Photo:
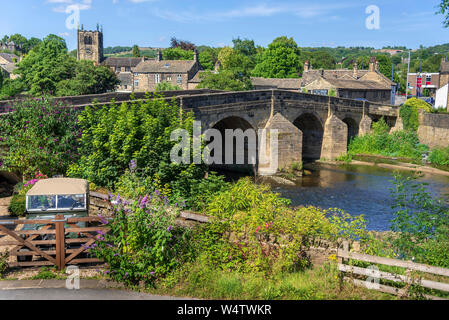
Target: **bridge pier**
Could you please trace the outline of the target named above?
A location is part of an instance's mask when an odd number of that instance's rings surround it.
[[[322,159],[332,160],[342,155],[347,155],[347,147],[348,129],[347,125],[334,114],[331,112],[328,118],[325,123],[323,141],[321,155]]]
[[[278,112],[275,115],[270,117],[265,127],[265,137],[260,137],[259,161],[258,172],[261,175],[272,175],[285,168],[289,168],[294,163],[302,163],[302,151],[303,133],[294,125]],[[274,131],[275,129],[277,132],[277,139]]]
[[[362,136],[370,133],[372,124],[372,120],[369,116],[365,115],[364,115],[359,125],[359,135]]]

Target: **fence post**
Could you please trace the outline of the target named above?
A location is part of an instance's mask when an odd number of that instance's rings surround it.
[[[57,215],[56,218],[55,222],[56,232],[56,259],[58,270],[61,270],[65,268],[65,219],[64,215]]]

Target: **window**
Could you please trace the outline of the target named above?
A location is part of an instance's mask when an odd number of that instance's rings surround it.
[[[139,86],[139,81],[137,80],[134,81],[134,86],[137,87]]]
[[[182,84],[182,74],[178,74],[177,77],[177,84]]]
[[[170,82],[172,81],[172,77],[171,76],[167,76],[166,80]]]
[[[155,83],[157,84],[160,83],[161,74],[160,76],[160,74],[156,74],[154,75],[155,79]]]
[[[129,67],[125,67],[125,72],[130,72],[131,70],[131,68]]]

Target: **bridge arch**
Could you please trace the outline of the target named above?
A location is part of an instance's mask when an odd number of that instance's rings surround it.
[[[213,124],[210,128],[220,131],[222,142],[221,156],[222,160],[222,164],[214,164],[210,166],[219,169],[242,172],[248,172],[252,173],[257,165],[257,129],[247,120],[242,117],[236,116],[228,116]],[[230,137],[226,134],[226,130],[233,130],[237,134]],[[238,135],[236,130],[240,129],[244,134],[243,136]],[[225,152],[232,150],[232,157]],[[228,163],[230,159],[232,159],[232,163]],[[210,143],[212,139],[205,142]],[[211,156],[215,156],[214,152]]]
[[[309,112],[305,112],[296,118],[293,123],[296,127],[302,131],[303,135],[303,148],[302,153],[303,159],[308,160],[315,160],[321,158],[321,153],[323,141],[324,131],[324,127],[322,122],[319,117],[315,113]]]
[[[348,134],[347,138],[348,146],[352,138],[356,137],[359,133],[359,125],[357,122],[357,121],[350,117],[345,117],[342,121],[347,125],[348,129]]]

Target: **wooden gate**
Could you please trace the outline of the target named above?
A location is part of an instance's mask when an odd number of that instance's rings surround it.
[[[108,228],[103,225],[98,217],[70,218],[66,218],[62,215],[57,215],[54,220],[22,220],[0,221],[0,248],[7,246],[7,250],[12,258],[17,257],[15,261],[9,262],[9,267],[44,266],[56,266],[60,270],[64,269],[66,265],[75,265],[79,264],[100,262],[102,261],[94,257],[81,257],[87,253],[87,247],[91,245],[95,242],[99,231],[104,233],[108,232]],[[19,225],[31,225],[33,224],[44,225],[38,230],[20,230]],[[76,223],[84,222],[95,226],[80,228]],[[28,261],[19,261],[19,257],[28,257]],[[77,236],[75,237],[68,237],[69,234]],[[4,241],[1,238],[9,238]]]

